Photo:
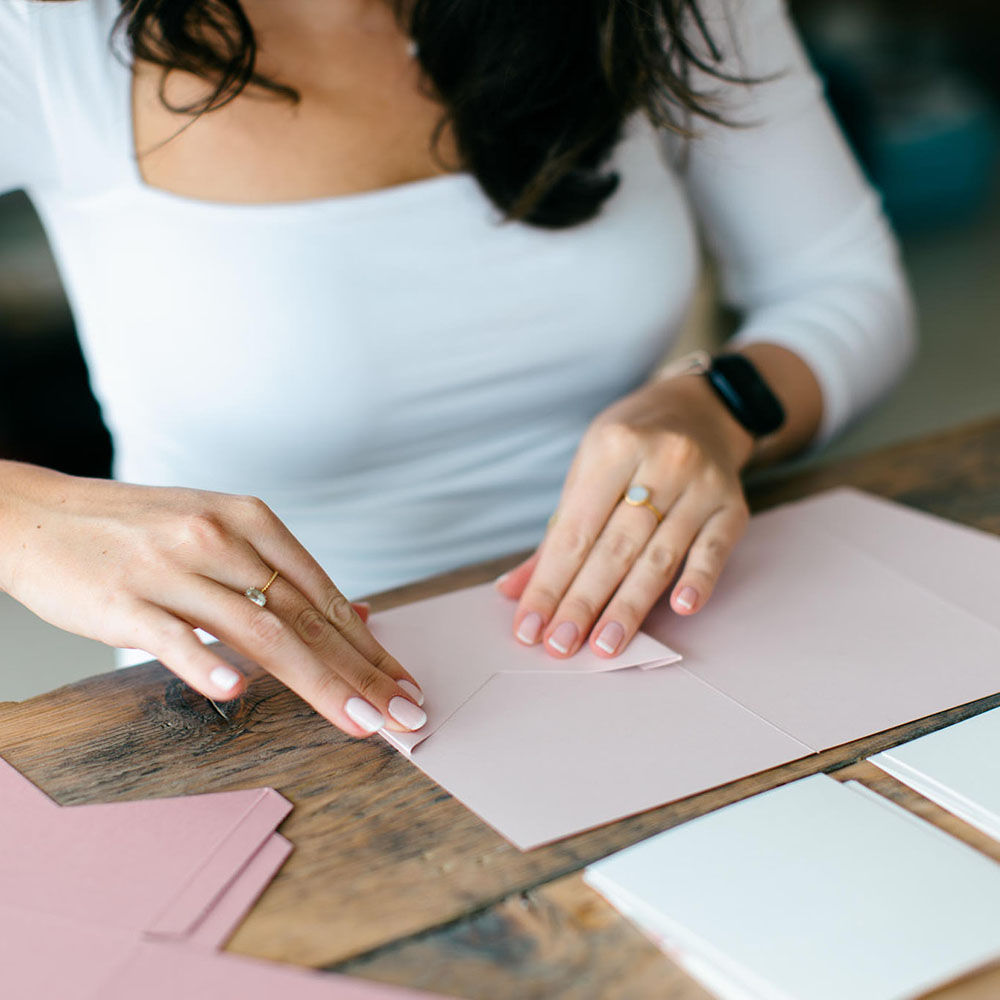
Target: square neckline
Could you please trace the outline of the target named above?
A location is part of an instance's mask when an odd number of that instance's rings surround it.
[[[355,192],[284,200],[243,202],[222,201],[180,194],[151,184],[143,175],[140,167],[134,116],[134,78],[131,53],[118,36],[111,36],[112,62],[116,71],[116,102],[122,110],[119,142],[124,154],[129,184],[134,193],[160,201],[169,206],[236,213],[276,214],[309,211],[377,207],[417,200],[429,194],[449,191],[452,187],[477,195],[480,201],[487,204],[499,218],[499,213],[486,197],[474,176],[469,171],[456,171]],[[114,16],[106,27],[109,35],[114,23]]]

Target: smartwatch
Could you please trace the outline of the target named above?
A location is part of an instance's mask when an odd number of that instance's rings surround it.
[[[744,355],[732,353],[720,355],[713,358],[705,351],[697,351],[667,366],[659,372],[657,378],[670,378],[686,374],[697,374],[706,379],[714,391],[735,419],[756,439],[775,432],[784,424],[785,414],[782,405],[755,367]]]
[[[784,424],[785,414],[782,405],[752,363],[745,356],[738,354],[724,354],[714,358],[710,367],[702,373],[716,393],[739,423],[757,439],[777,431]]]

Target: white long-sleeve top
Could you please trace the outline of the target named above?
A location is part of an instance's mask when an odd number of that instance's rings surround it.
[[[70,298],[94,388],[115,444],[115,475],[122,480],[255,494],[265,499],[349,595],[356,596],[537,543],[582,433],[599,410],[645,381],[681,326],[697,278],[699,230],[719,263],[727,296],[745,317],[738,341],[763,340],[787,346],[812,366],[825,396],[821,438],[829,437],[885,390],[907,362],[913,336],[907,291],[880,207],[844,145],[779,0],[714,0],[710,24],[732,70],[771,80],[747,88],[705,81],[740,128],[694,123],[699,135],[683,149],[636,117],[613,157],[622,182],[596,220],[561,232],[502,222],[471,174],[459,173],[367,193],[290,203],[234,205],[183,198],[146,185],[137,168],[131,125],[131,73],[108,47],[116,0],[45,3],[5,0],[0,5],[0,190],[25,187],[43,218]]]

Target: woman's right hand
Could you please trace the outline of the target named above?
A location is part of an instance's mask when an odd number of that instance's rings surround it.
[[[0,462],[0,587],[53,625],[114,646],[139,648],[151,654],[205,697],[230,700],[245,688],[246,678],[199,640],[192,628],[201,627],[270,672],[346,733],[363,737],[383,727],[396,731],[417,730],[426,722],[419,685],[371,635],[361,616],[271,510],[259,499],[186,489],[147,487],[74,477],[21,463]],[[268,590],[266,607],[260,607],[243,595],[248,586],[262,587],[275,569],[280,574]]]

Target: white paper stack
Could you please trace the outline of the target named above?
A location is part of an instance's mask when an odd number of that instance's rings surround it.
[[[897,1000],[917,996],[1000,956],[1000,867],[985,856],[860,785],[817,775],[748,799],[675,828],[588,868],[585,880],[636,923],[707,988],[727,1000]]]
[[[872,757],[871,761],[889,774],[990,836],[1000,840],[1000,709],[995,709],[981,715],[953,725]]]

